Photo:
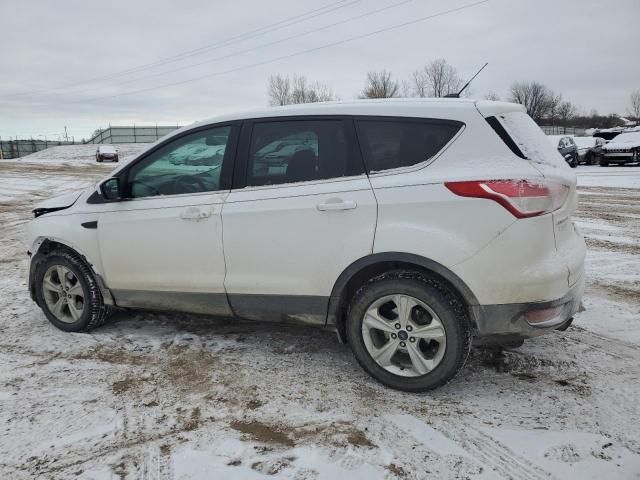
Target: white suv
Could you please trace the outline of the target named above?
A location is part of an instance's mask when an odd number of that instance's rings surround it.
[[[521,106],[506,103],[449,99],[364,101],[296,106],[217,118],[179,130],[155,144],[92,189],[46,202],[37,207],[27,232],[31,259],[29,286],[32,296],[54,326],[69,331],[86,331],[101,325],[115,307],[169,310],[279,322],[299,322],[336,330],[367,372],[386,385],[408,391],[422,391],[445,384],[464,365],[473,338],[512,342],[567,326],[579,306],[583,288],[584,242],[569,218],[576,206],[576,177]]]

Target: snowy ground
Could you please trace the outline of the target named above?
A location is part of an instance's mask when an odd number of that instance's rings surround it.
[[[640,478],[640,168],[579,167],[580,205],[576,220],[588,241],[586,311],[579,314],[574,327],[530,341],[498,358],[476,349],[464,371],[446,387],[426,395],[404,394],[379,386],[358,367],[347,347],[340,345],[332,333],[304,328],[178,315],[121,312],[106,326],[90,334],[66,334],[52,327],[26,294],[26,260],[20,239],[34,203],[45,197],[82,187],[107,174],[111,165],[94,165],[90,152],[74,156],[72,161],[44,156],[0,164],[0,428],[0,478],[159,479],[226,479],[281,478],[293,479],[380,478],[565,479]]]

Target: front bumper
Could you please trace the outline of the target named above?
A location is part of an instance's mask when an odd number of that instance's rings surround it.
[[[640,158],[632,152],[606,152],[602,155],[604,160],[610,163],[624,163],[629,162],[640,161]]]
[[[538,336],[561,326],[567,322],[580,308],[585,285],[584,275],[583,274],[564,297],[555,300],[543,302],[491,305],[483,305],[472,307],[477,326],[477,337],[499,337],[528,338]],[[556,313],[549,321],[537,323],[530,323],[527,319],[527,314],[534,312],[557,308]]]

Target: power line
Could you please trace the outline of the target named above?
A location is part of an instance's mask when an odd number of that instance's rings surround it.
[[[94,77],[76,82],[48,89],[43,89],[32,92],[28,92],[16,95],[31,95],[38,93],[70,88],[103,80],[107,80],[123,76],[170,63],[172,63],[212,50],[227,46],[253,38],[302,22],[321,16],[339,9],[345,8],[361,1],[362,0],[339,0],[339,1],[279,21],[229,38],[218,42],[187,51],[146,64],[141,65],[102,76]]]
[[[146,92],[193,82],[208,78],[214,77],[276,62],[282,60],[291,58],[342,44],[401,28],[435,18],[468,9],[483,4],[487,3],[491,0],[481,0],[457,7],[401,23],[363,34],[350,37],[345,39],[285,55],[224,71],[216,72],[175,82],[163,84],[152,87],[101,97],[97,97],[78,101],[83,102],[116,98],[129,95]]]
[[[269,47],[331,28],[370,16],[384,11],[389,10],[414,1],[415,0],[403,0],[393,4],[367,12],[336,22],[294,35],[289,36],[279,40],[229,54],[208,59],[207,60],[160,72],[135,78],[113,83],[110,85],[122,85],[169,74],[222,60]],[[93,91],[104,88],[104,86],[97,86],[74,92],[77,94]]]

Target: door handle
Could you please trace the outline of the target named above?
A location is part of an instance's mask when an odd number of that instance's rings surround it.
[[[192,206],[185,209],[180,213],[180,218],[184,220],[193,220],[197,221],[211,216],[211,210],[207,209],[201,209],[197,207]]]
[[[318,204],[316,208],[320,211],[341,210],[349,210],[357,208],[357,203],[352,200],[348,200],[344,201],[340,199],[333,198],[324,203]]]

